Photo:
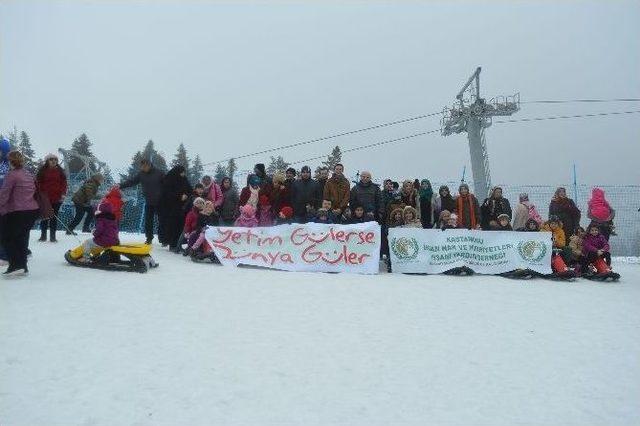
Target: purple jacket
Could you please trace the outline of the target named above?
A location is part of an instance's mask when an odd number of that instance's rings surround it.
[[[119,233],[118,224],[113,213],[113,209],[110,203],[106,202],[102,202],[98,207],[96,211],[96,226],[93,234],[94,236],[93,241],[101,247],[108,247],[119,244],[118,231]]]
[[[8,172],[0,189],[0,214],[5,214],[17,211],[30,211],[38,209],[38,205],[34,197],[35,191],[35,184],[33,176],[23,169],[12,169]]]
[[[601,233],[595,236],[588,234],[584,237],[583,244],[583,252],[586,254],[592,253],[596,253],[598,250],[602,250],[606,252],[610,252],[610,248],[608,242],[605,237]]]

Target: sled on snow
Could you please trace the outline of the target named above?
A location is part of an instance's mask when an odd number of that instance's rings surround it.
[[[593,268],[589,268],[589,270],[582,276],[586,279],[594,281],[611,282],[620,280],[620,274],[613,272],[610,267],[606,263],[603,258],[599,257],[592,264]]]
[[[159,266],[150,255],[151,249],[151,245],[143,244],[126,244],[93,250],[88,260],[83,260],[83,247],[79,246],[65,253],[65,259],[72,265],[85,268],[105,270],[145,273],[150,269]]]

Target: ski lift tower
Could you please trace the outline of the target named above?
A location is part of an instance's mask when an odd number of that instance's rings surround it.
[[[518,92],[512,96],[502,96],[494,98],[487,102],[480,95],[480,77],[481,67],[478,67],[457,95],[457,101],[451,108],[445,107],[441,127],[442,136],[467,132],[468,137],[473,179],[474,191],[483,197],[488,195],[491,183],[489,161],[485,137],[485,129],[491,126],[493,116],[509,116],[516,112],[520,109],[520,96]]]

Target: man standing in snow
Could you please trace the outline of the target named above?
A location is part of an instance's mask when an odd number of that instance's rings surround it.
[[[140,170],[138,174],[132,178],[120,184],[120,188],[123,189],[140,184],[145,199],[144,218],[144,223],[146,240],[146,244],[151,244],[153,237],[153,231],[154,217],[157,216],[159,224],[164,222],[160,218],[160,211],[159,206],[162,188],[162,180],[165,174],[153,166],[150,161],[143,158],[140,162]],[[158,228],[158,236],[161,243],[163,243],[163,236],[162,229]]]

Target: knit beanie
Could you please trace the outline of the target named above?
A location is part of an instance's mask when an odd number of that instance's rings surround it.
[[[292,208],[288,206],[284,206],[280,211],[285,218],[288,219],[292,217],[293,215],[293,210]]]

